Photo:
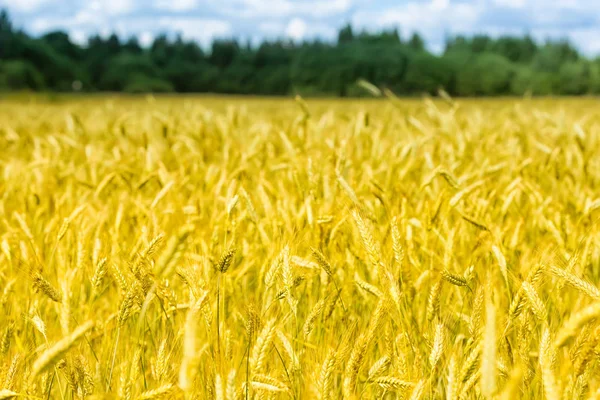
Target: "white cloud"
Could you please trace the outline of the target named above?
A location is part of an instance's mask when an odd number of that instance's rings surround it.
[[[559,8],[570,9],[580,9],[584,5],[585,1],[577,0],[557,0],[554,6],[558,6]]]
[[[69,37],[71,41],[79,45],[86,45],[88,36],[86,32],[82,30],[78,29],[73,30],[69,32]]]
[[[52,20],[47,18],[37,18],[32,21],[30,28],[33,32],[37,33],[41,33],[45,32],[54,28],[54,24]]]
[[[35,34],[41,34],[50,30],[58,29],[65,30],[73,41],[80,44],[87,44],[87,37],[93,34],[98,34],[104,38],[115,32],[124,37],[139,33],[141,27],[136,24],[134,20],[129,19],[130,13],[136,10],[136,0],[93,0],[83,4],[79,9],[75,9],[72,16],[66,17],[50,14],[30,19],[28,29]],[[152,25],[145,21],[144,26]]]
[[[36,11],[41,8],[41,7],[52,3],[54,0],[0,0],[0,6],[4,7],[8,7],[12,10],[14,10],[18,12],[29,13]]]
[[[437,52],[442,51],[445,39],[448,34],[471,34],[485,33],[493,37],[504,35],[520,35],[530,32],[539,42],[549,38],[557,39],[567,37],[585,53],[589,55],[594,55],[600,53],[600,42],[596,40],[600,35],[598,24],[600,12],[600,1],[594,0],[500,0],[474,0],[458,2],[454,0],[408,0],[400,4],[383,9],[369,10],[359,9],[353,14],[352,22],[355,27],[374,31],[393,26],[399,27],[404,38],[414,31],[420,32],[425,39],[430,50]]]
[[[596,56],[600,54],[600,41],[596,40],[596,38],[600,37],[600,27],[591,27],[589,28],[579,28],[570,30],[567,32],[558,28],[541,28],[533,29],[530,33],[534,39],[541,43],[548,39],[567,39],[578,47],[578,49],[589,56]]]
[[[232,27],[229,22],[217,19],[199,18],[186,17],[188,18],[164,17],[158,20],[158,27],[173,32],[180,33],[185,39],[198,41],[202,46],[208,46],[214,38],[230,36],[233,34]]]
[[[55,29],[64,29],[76,42],[85,42],[85,35],[114,32],[124,37],[137,34],[141,42],[148,43],[159,33],[181,33],[185,38],[195,40],[205,47],[215,37],[236,37],[256,44],[265,38],[272,39],[286,37],[296,40],[305,40],[319,37],[325,40],[334,40],[338,29],[350,19],[357,30],[377,31],[383,28],[399,27],[404,38],[416,31],[422,34],[431,50],[442,51],[446,35],[485,33],[494,36],[529,32],[537,39],[568,37],[589,55],[600,52],[600,23],[600,0],[405,0],[396,2],[379,0],[152,0],[145,2],[137,0],[0,0],[0,8],[7,7],[17,25],[36,35]]]
[[[526,0],[493,0],[493,4],[497,6],[511,8],[517,9],[524,8],[526,5]]]
[[[99,14],[96,13],[90,10],[84,10],[86,9],[80,11],[73,17],[72,21],[67,22],[67,25],[71,24],[75,24],[92,26],[96,25],[99,19]]]
[[[213,6],[214,9],[220,10],[233,17],[254,18],[287,18],[301,15],[316,18],[324,18],[334,16],[349,11],[352,5],[352,0],[334,0],[324,1],[308,0],[304,1],[278,0],[236,0],[224,2],[226,4],[220,6]]]
[[[195,9],[199,6],[198,0],[156,0],[154,3],[155,7],[159,9],[173,11],[187,11]]]
[[[318,37],[325,40],[336,38],[338,26],[325,23],[314,22],[303,18],[295,17],[290,20],[287,24],[277,21],[265,21],[258,24],[257,29],[261,36],[251,35],[251,42],[259,45],[263,38],[266,37],[271,39],[276,38],[288,37],[296,41],[299,41]]]
[[[307,32],[307,25],[305,21],[299,18],[293,18],[287,26],[285,31],[286,35],[296,41],[301,41],[305,36]]]
[[[466,3],[452,4],[447,0],[433,0],[426,3],[413,1],[383,10],[367,12],[359,11],[352,16],[352,24],[358,28],[365,28],[369,30],[379,30],[383,28],[395,26],[400,28],[402,36],[406,38],[413,32],[419,32],[425,39],[431,50],[440,49],[447,33],[471,33],[479,31],[478,21],[484,9],[481,3]]]
[[[86,38],[93,34],[98,34],[103,37],[107,37],[115,31],[122,39],[136,34],[141,45],[145,47],[150,45],[158,33],[174,33],[181,34],[184,39],[197,41],[201,46],[208,46],[214,38],[225,37],[232,37],[234,33],[231,24],[226,21],[218,19],[187,17],[162,17],[157,19],[148,17],[136,18],[130,16],[116,17],[111,17],[100,12],[96,14],[89,10],[80,10],[73,18],[66,19],[62,18],[36,18],[29,24],[31,32],[38,34],[54,29],[62,29],[68,32],[73,41],[83,44],[87,42]]]
[[[94,22],[92,21],[99,18],[123,16],[136,10],[137,8],[136,0],[94,0],[84,3],[83,7],[75,8],[75,18],[81,23],[85,23]],[[67,24],[71,21],[65,20],[65,23]]]
[[[100,3],[104,6],[101,9],[111,16],[119,15],[128,13],[132,11],[136,8],[135,0],[105,0]],[[98,2],[97,0],[92,2],[93,4]]]
[[[431,0],[430,7],[431,9],[436,10],[443,10],[449,7],[450,3],[450,0]]]
[[[144,31],[139,34],[139,42],[142,47],[149,47],[152,43],[154,39],[154,35],[150,32],[148,31]]]
[[[577,30],[569,33],[568,36],[570,40],[578,45],[580,50],[587,54],[594,55],[598,55],[600,52],[600,43],[597,39],[600,35],[600,29],[596,28],[591,28],[593,29]]]
[[[258,30],[265,35],[270,36],[279,36],[285,31],[286,25],[280,22],[268,21],[264,21],[266,22],[261,22],[258,26]]]

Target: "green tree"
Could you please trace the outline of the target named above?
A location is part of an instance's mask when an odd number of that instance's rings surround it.
[[[171,92],[174,90],[173,86],[170,82],[157,78],[150,77],[146,75],[142,74],[131,74],[128,81],[124,87],[122,91],[129,93],[150,93],[148,92],[157,93]]]
[[[486,52],[478,55],[469,63],[457,73],[457,92],[461,95],[497,95],[510,93],[512,79],[515,73],[515,69],[511,62],[502,56],[492,53]]]
[[[225,68],[231,64],[239,53],[241,51],[237,42],[233,40],[215,40],[212,44],[211,55],[210,53],[209,59],[210,63],[220,68]]]
[[[559,89],[560,93],[571,95],[580,95],[588,93],[591,91],[592,77],[592,73],[591,64],[586,60],[579,60],[577,61],[570,61],[563,64],[560,69],[558,75]]]
[[[527,94],[539,96],[542,95],[550,95],[556,93],[557,81],[556,76],[547,72],[535,71],[527,65],[516,66],[515,75],[511,83],[511,93],[520,96]]]
[[[115,34],[106,39],[96,35],[89,38],[87,47],[85,52],[83,64],[87,71],[94,88],[103,90],[101,82],[106,71],[108,65],[114,57],[121,53],[121,44],[119,39]]]
[[[468,47],[461,46],[457,46],[448,51],[443,54],[442,59],[443,64],[450,72],[449,81],[445,87],[445,90],[450,94],[454,96],[459,95],[469,95],[464,93],[459,92],[458,84],[459,74],[465,68],[474,61],[475,55]],[[464,81],[460,83],[464,85]]]
[[[470,48],[473,53],[481,53],[485,52],[489,50],[493,42],[489,36],[485,35],[475,35],[470,41]]]
[[[160,80],[159,70],[148,55],[139,55],[128,53],[121,53],[110,60],[99,82],[99,86],[102,90],[117,91],[124,90],[134,79],[138,82],[148,82]]]
[[[56,51],[41,39],[35,39],[25,38],[21,42],[15,58],[25,60],[32,65],[43,74],[45,83],[48,88],[53,90],[66,91],[70,91],[74,80],[86,81],[87,80],[83,70],[79,67],[75,61]]]
[[[380,32],[369,32],[365,30],[360,33],[355,39],[363,43],[369,43],[373,44],[378,43],[397,44],[401,42],[399,33],[397,29],[393,28],[394,29],[384,30]]]
[[[440,58],[425,52],[421,52],[412,57],[409,61],[406,74],[404,88],[410,93],[427,93],[434,94],[440,88],[448,89],[453,77],[453,71],[448,66],[443,58]]]
[[[248,94],[252,94],[254,86],[261,83],[255,80],[255,74],[256,70],[253,66],[252,61],[252,54],[246,53],[241,53],[236,57],[226,67],[221,69],[220,78],[218,82],[216,82],[216,87],[219,92],[235,94],[235,93]]]
[[[13,61],[8,61],[0,63],[0,89],[15,90],[23,90],[27,89],[36,90],[41,90],[45,88],[44,80],[42,75],[32,64],[25,61],[17,60]]]
[[[14,34],[13,33],[13,28],[7,10],[0,10],[0,59],[5,59],[9,57],[10,52]]]
[[[41,37],[41,41],[49,46],[55,52],[60,55],[64,56],[73,61],[81,61],[83,54],[82,49],[71,41],[67,33],[60,31],[54,31],[46,34]]]
[[[356,32],[350,23],[338,30],[337,43],[325,43],[318,40],[296,44],[288,40],[266,41],[257,46],[228,39],[215,39],[206,55],[197,43],[185,40],[180,36],[173,38],[165,34],[157,36],[149,48],[143,48],[134,35],[122,41],[115,33],[106,38],[96,35],[89,38],[85,46],[73,43],[65,32],[53,31],[34,38],[14,27],[7,12],[0,10],[0,86],[4,88],[69,91],[74,81],[82,81],[86,90],[205,92],[284,95],[297,92],[307,95],[343,96],[361,94],[356,83],[358,79],[365,79],[379,87],[386,87],[400,95],[423,93],[435,94],[440,86],[453,95],[478,96],[531,93],[535,95],[600,93],[600,60],[586,60],[567,40],[551,41],[539,45],[528,35],[493,38],[485,34],[447,37],[444,53],[439,57],[427,52],[424,39],[416,32],[404,43],[397,29]]]
[[[343,43],[347,43],[353,41],[354,39],[354,35],[352,27],[350,24],[347,24],[339,30],[338,35],[338,42],[339,44]]]
[[[519,63],[529,63],[534,57],[537,50],[537,46],[530,36],[524,36],[523,38],[508,36],[504,36],[499,38],[489,45],[489,50],[497,54],[505,57],[512,62]]]
[[[459,36],[447,37],[445,44],[444,54],[448,54],[454,52],[467,52],[469,53],[473,51],[471,47],[471,43],[464,36],[458,35]]]
[[[138,39],[134,36],[132,36],[123,44],[122,49],[124,51],[128,53],[135,54],[140,54],[144,51],[143,50],[139,43]]]
[[[408,42],[408,46],[412,49],[416,51],[424,51],[425,49],[425,45],[424,41],[419,34],[415,32],[412,35]]]
[[[254,64],[256,79],[254,82],[252,91],[259,94],[274,94],[283,95],[289,93],[291,89],[290,67],[294,53],[296,49],[293,44],[287,44],[278,40],[277,42],[266,42],[260,45],[254,56]]]
[[[150,56],[153,63],[159,67],[163,67],[167,65],[171,60],[174,52],[168,37],[164,34],[155,37],[150,49]]]
[[[532,60],[532,64],[535,70],[558,74],[562,64],[572,61],[576,61],[579,59],[579,55],[576,49],[566,40],[555,42],[548,42],[538,50]]]

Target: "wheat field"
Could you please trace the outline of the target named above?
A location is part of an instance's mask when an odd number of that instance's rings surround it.
[[[600,399],[600,233],[597,222],[600,211],[600,120],[596,99],[401,100],[394,98],[352,101],[191,97],[91,97],[53,100],[16,98],[0,101],[0,399],[365,399]]]

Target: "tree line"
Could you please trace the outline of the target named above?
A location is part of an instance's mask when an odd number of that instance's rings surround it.
[[[434,94],[441,88],[455,96],[534,95],[566,94],[564,95],[600,94],[600,59],[585,58],[567,39],[537,43],[528,35],[493,38],[485,35],[448,37],[442,54],[436,55],[427,51],[423,39],[416,33],[405,40],[396,29],[376,33],[356,32],[349,24],[339,30],[337,42],[331,43],[317,40],[297,43],[287,40],[265,41],[255,46],[231,39],[216,39],[206,51],[195,42],[165,35],[157,36],[148,47],[142,47],[136,37],[123,39],[114,34],[108,37],[91,36],[84,47],[74,43],[64,31],[52,31],[36,38],[13,26],[7,12],[0,13],[0,91],[104,91],[138,93],[149,92],[176,92],[278,95],[300,94],[306,96],[363,96],[366,91],[356,82],[365,80],[400,95]]]

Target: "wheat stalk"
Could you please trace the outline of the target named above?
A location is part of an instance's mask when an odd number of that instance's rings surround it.
[[[561,278],[573,287],[578,290],[590,297],[596,300],[600,300],[600,289],[599,289],[590,283],[578,277],[573,274],[555,266],[551,265],[548,269],[551,273],[557,277]]]
[[[481,363],[481,390],[483,395],[487,398],[492,398],[496,390],[496,310],[489,294],[485,305],[486,314],[485,325],[481,347],[482,348]]]
[[[568,319],[557,333],[554,345],[557,348],[562,346],[579,331],[581,327],[600,316],[600,303],[595,303],[579,311]]]
[[[88,321],[78,326],[70,335],[68,335],[60,340],[41,354],[34,362],[31,369],[30,377],[29,378],[31,383],[40,373],[57,362],[74,344],[91,329],[95,326],[93,321]]]

